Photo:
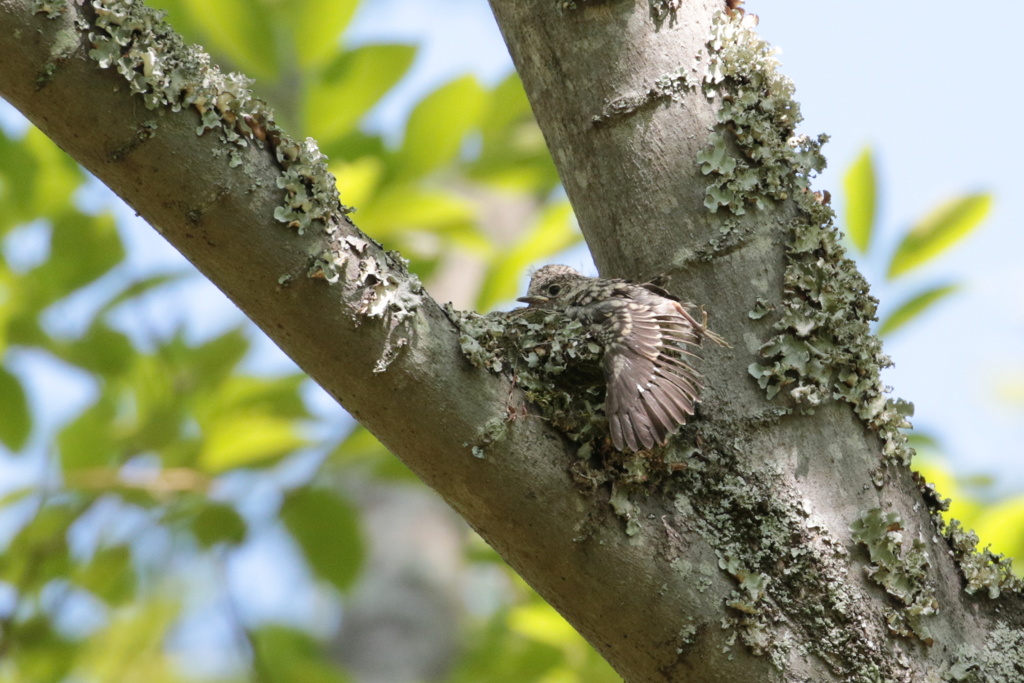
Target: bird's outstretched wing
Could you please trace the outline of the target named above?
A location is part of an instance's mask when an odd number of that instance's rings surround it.
[[[704,327],[677,301],[657,295],[649,295],[636,298],[616,298],[604,312],[610,328],[603,361],[607,387],[605,406],[612,442],[616,449],[637,451],[665,443],[668,437],[692,415],[701,389],[700,375],[686,360],[697,355],[692,351],[705,335]]]

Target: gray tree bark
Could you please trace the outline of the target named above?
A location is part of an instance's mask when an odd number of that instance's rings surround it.
[[[233,94],[216,105],[147,92],[150,68],[124,69],[136,82],[97,64],[97,39],[118,58],[148,50],[177,76],[198,83],[204,76],[156,26],[144,26],[144,48],[103,43],[103,34],[122,34],[124,25],[96,27],[105,10],[127,11],[123,1],[70,4],[47,19],[31,0],[0,0],[0,94],[130,204],[248,314],[273,340],[471,524],[630,681],[821,681],[1018,680],[1024,668],[1015,585],[990,558],[971,559],[962,533],[944,536],[936,526],[935,496],[923,491],[903,463],[897,409],[876,397],[877,358],[871,339],[858,337],[873,306],[834,244],[824,210],[802,187],[815,145],[789,139],[798,112],[771,110],[786,101],[764,55],[736,17],[712,24],[719,2],[663,0],[491,0],[494,10],[598,265],[604,275],[642,277],[669,272],[675,291],[708,307],[714,329],[733,342],[731,350],[708,350],[703,367],[709,388],[699,416],[660,458],[626,457],[594,472],[571,441],[539,419],[508,420],[506,406],[524,401],[508,380],[471,367],[460,353],[458,329],[397,262],[353,226],[331,197],[314,152],[275,130],[254,101],[229,82],[216,87]],[[507,423],[503,438],[489,442],[487,427]],[[470,446],[484,444],[485,458],[473,457]],[[581,467],[596,484],[582,487]]]

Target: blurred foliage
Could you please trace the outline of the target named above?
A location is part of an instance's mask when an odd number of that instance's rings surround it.
[[[165,335],[132,315],[146,305],[185,322],[189,304],[174,299],[182,285],[199,277],[188,267],[137,268],[111,211],[84,211],[76,199],[96,190],[79,167],[34,128],[21,135],[0,134],[0,471],[35,472],[25,484],[0,480],[0,682],[103,681],[352,681],[327,648],[341,602],[359,586],[367,552],[360,509],[334,481],[414,483],[407,470],[362,428],[337,428],[338,415],[317,417],[304,399],[309,381],[295,371],[268,375],[250,370],[256,330],[239,316],[236,328],[198,340],[181,324]],[[357,206],[359,226],[406,257],[423,280],[444,273],[455,255],[478,263],[479,281],[466,283],[468,302],[492,307],[513,298],[526,265],[549,258],[581,239],[521,87],[514,75],[491,87],[468,75],[442,84],[413,107],[397,146],[365,127],[373,109],[408,73],[417,55],[414,45],[374,44],[347,48],[342,37],[360,4],[355,0],[162,0],[157,3],[187,40],[204,45],[222,66],[250,74],[282,123],[299,136],[314,136],[331,159],[344,203]],[[603,660],[490,552],[464,560],[507,571],[508,599],[468,620],[459,657],[447,680],[617,681]],[[335,614],[305,624],[294,609],[251,606],[253,580],[263,593],[282,589],[297,604],[311,594],[319,612]],[[270,586],[281,576],[271,567],[254,580],[234,569],[254,553],[296,568],[287,588]],[[509,228],[488,220],[495,206],[514,205],[526,226]],[[69,404],[71,413],[55,417],[53,406]]]
[[[968,237],[982,225],[992,206],[993,198],[990,193],[965,194],[948,199],[930,211],[902,234],[896,247],[889,255],[884,254],[873,238],[878,231],[877,219],[880,191],[873,151],[866,147],[844,174],[843,182],[845,211],[842,220],[849,244],[859,259],[885,273],[884,283],[886,300],[891,297],[899,302],[878,322],[877,333],[885,338],[925,313],[960,289],[957,283],[944,282],[932,284],[912,293],[901,291],[897,281],[911,273],[916,273]]]

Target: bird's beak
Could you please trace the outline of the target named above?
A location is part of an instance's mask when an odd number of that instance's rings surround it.
[[[537,296],[527,296],[518,298],[517,301],[529,304],[531,305],[536,304],[541,304],[545,303],[549,301],[549,297]]]

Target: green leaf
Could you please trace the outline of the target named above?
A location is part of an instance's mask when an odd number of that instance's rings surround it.
[[[323,146],[352,131],[368,112],[398,81],[408,70],[415,54],[415,47],[400,45],[368,45],[339,55],[320,75],[320,80],[309,88],[304,110],[307,112],[309,134],[317,139]]]
[[[18,532],[0,557],[0,580],[16,586],[19,590],[27,593],[39,589],[53,579],[66,578],[72,565],[68,550],[67,537],[69,526],[77,519],[78,510],[66,505],[49,505],[44,507]]]
[[[410,178],[425,174],[453,161],[457,157],[466,134],[478,123],[486,98],[486,92],[473,76],[465,76],[441,87],[423,99],[414,109],[407,124],[404,142],[397,161],[399,172],[403,178]]]
[[[306,440],[299,435],[294,421],[266,414],[240,414],[223,417],[203,426],[204,436],[197,464],[208,473],[217,474],[233,468],[259,466],[265,466],[306,445]]]
[[[916,428],[913,432],[907,434],[907,440],[909,445],[916,450],[924,450],[937,451],[941,448],[938,440],[934,435],[927,433],[920,429]]]
[[[111,434],[116,413],[112,396],[106,395],[60,431],[57,440],[61,463],[65,472],[87,468],[119,465],[114,438]]]
[[[359,572],[363,554],[362,541],[356,511],[336,494],[325,489],[304,488],[294,491],[287,496],[281,510],[281,518],[301,549],[310,567],[316,575],[330,583],[340,590],[345,590],[353,583]]]
[[[1020,567],[1024,559],[1024,539],[1020,531],[1024,526],[1024,496],[1014,496],[995,504],[987,505],[972,525],[979,538],[981,548],[990,544],[992,552],[1004,554],[1015,559],[1015,573],[1020,574]]]
[[[516,128],[524,121],[533,121],[532,110],[518,74],[514,71],[494,88],[489,95],[487,106],[487,114],[480,123],[481,132],[485,142],[497,142],[507,137],[510,131]]]
[[[180,453],[179,444],[191,430],[191,420],[188,414],[188,406],[193,396],[191,388],[183,383],[179,385],[173,373],[159,374],[162,369],[168,371],[159,360],[152,358],[139,358],[136,362],[137,371],[132,373],[131,390],[124,392],[132,398],[134,411],[122,413],[119,443],[126,456],[134,455],[140,451],[154,451],[158,453],[165,467],[178,466],[191,466],[193,462],[176,462],[172,460],[173,454]]]
[[[46,264],[32,272],[33,279],[40,282],[40,288],[50,291],[49,301],[55,301],[104,275],[124,258],[124,247],[117,232],[115,220],[111,214],[92,216],[69,211],[54,218],[51,242],[51,256]]]
[[[360,212],[368,205],[378,188],[384,172],[384,164],[379,156],[364,156],[346,163],[334,163],[330,164],[330,171],[335,175],[341,201],[346,204],[358,207]]]
[[[166,21],[189,43],[203,43],[205,37],[192,20],[191,11],[188,6],[191,0],[146,0],[147,5],[166,13]]]
[[[178,346],[177,352],[189,369],[195,387],[199,389],[216,390],[230,375],[232,371],[250,349],[250,343],[243,329],[237,328],[195,347],[187,347],[183,343]]]
[[[5,676],[7,680],[37,683],[61,683],[69,679],[68,674],[77,663],[79,654],[78,644],[60,635],[47,615],[38,612],[23,621],[12,619],[6,620],[4,638],[4,669],[14,675]]]
[[[72,577],[74,583],[86,589],[109,604],[116,605],[130,601],[135,596],[136,578],[129,547],[122,545],[100,549],[87,564],[77,566]]]
[[[17,377],[0,367],[0,428],[0,442],[12,451],[18,451],[24,446],[31,431],[32,420],[26,395],[22,386]]]
[[[394,156],[384,158],[388,153],[388,147],[381,136],[366,133],[354,127],[349,133],[337,139],[321,142],[321,151],[335,163],[341,163],[374,156],[383,168],[388,163],[393,163]]]
[[[123,303],[146,295],[157,289],[169,284],[174,284],[198,277],[194,270],[184,270],[176,272],[162,273],[145,277],[132,283],[107,302],[103,306],[97,313],[97,318]]]
[[[282,626],[274,625],[261,626],[252,635],[254,650],[254,665],[258,674],[257,679],[263,683],[345,683],[346,678],[333,667],[322,647],[308,634]]]
[[[884,337],[891,334],[922,314],[934,305],[960,289],[960,285],[948,284],[930,288],[914,296],[900,305],[879,324],[878,335]]]
[[[513,73],[489,93],[486,111],[480,119],[482,143],[479,156],[467,170],[471,178],[505,190],[543,195],[558,185],[559,178],[540,130],[535,120],[518,75]]]
[[[309,413],[300,393],[301,386],[308,380],[307,376],[299,374],[275,378],[271,378],[234,375],[226,378],[204,402],[209,404],[197,409],[203,417],[229,415],[245,412],[249,414],[256,412],[269,414],[279,418],[303,419],[309,417]]]
[[[448,228],[473,225],[477,210],[470,201],[453,193],[427,189],[416,185],[400,183],[390,185],[376,197],[372,203],[363,206],[359,212],[360,222],[371,234],[380,239],[412,230],[425,230],[438,231]]]
[[[51,223],[49,260],[23,275],[18,283],[18,313],[12,321],[10,329],[12,342],[29,345],[43,343],[37,336],[35,317],[48,306],[65,298],[73,292],[106,274],[124,258],[124,250],[112,214],[92,216],[69,210],[55,217]]]
[[[236,545],[242,542],[246,538],[247,526],[244,520],[232,506],[220,503],[205,501],[192,522],[192,530],[201,546],[209,548],[221,543]]]
[[[27,133],[23,141],[25,152],[33,157],[38,165],[38,170],[34,179],[31,197],[31,204],[26,207],[31,212],[33,218],[41,216],[55,217],[71,210],[74,191],[85,182],[84,172],[73,159],[37,128],[33,127]]]
[[[0,357],[2,359],[8,346],[8,327],[11,320],[18,317],[17,310],[20,304],[18,293],[19,278],[8,270],[0,252]]]
[[[579,642],[581,637],[565,619],[548,604],[541,602],[535,602],[515,606],[508,612],[508,625],[510,630],[530,639],[562,649]]]
[[[417,477],[397,458],[368,430],[359,424],[353,429],[331,454],[328,461],[332,465],[347,471],[357,468],[361,471],[369,471],[377,478],[387,480],[411,482],[418,481]]]
[[[478,310],[489,310],[496,305],[516,298],[519,280],[529,265],[545,260],[578,242],[582,236],[575,224],[571,207],[567,200],[546,206],[539,219],[513,247],[497,258],[486,278],[480,293],[477,305]]]
[[[12,489],[0,495],[0,513],[7,507],[15,505],[37,493],[35,485],[25,487]]]
[[[979,193],[959,197],[945,202],[921,220],[907,233],[897,249],[891,261],[887,277],[893,279],[914,269],[935,258],[963,239],[976,229],[987,216],[991,208],[993,198],[990,193]]]
[[[466,650],[449,679],[453,683],[468,683],[485,680],[489,683],[516,683],[526,681],[558,680],[559,669],[576,672],[579,667],[580,654],[586,652],[586,646],[576,647],[572,653],[572,666],[566,660],[566,653],[553,646],[524,636],[509,627],[507,613],[498,613],[481,628],[474,630],[467,639]],[[584,680],[590,683],[620,680],[615,678],[584,678],[575,676],[569,680]]]
[[[853,244],[860,253],[867,253],[870,244],[875,220],[877,183],[872,152],[867,146],[848,169],[843,180],[846,210],[845,228]]]
[[[68,343],[59,345],[55,350],[61,358],[88,371],[97,373],[109,379],[119,375],[131,366],[132,361],[138,353],[126,335],[96,321],[89,329],[83,337]]]
[[[150,588],[150,594],[125,609],[112,610],[108,615],[105,626],[92,632],[87,639],[76,641],[74,679],[85,681],[174,683],[182,680],[180,661],[173,661],[165,646],[174,626],[181,623],[181,612],[189,598],[180,590],[168,590],[161,584],[157,590]],[[173,567],[166,567],[164,577],[174,575]]]
[[[292,39],[298,53],[301,66],[308,67],[321,63],[339,50],[339,38],[351,20],[359,4],[359,0],[303,0],[299,2],[290,2],[284,9],[283,15],[288,18],[292,34]]]
[[[218,51],[234,65],[245,70],[246,74],[252,77],[274,79],[280,71],[280,59],[274,32],[274,21],[266,3],[247,0],[185,0],[191,20],[205,33],[203,44],[212,49]]]
[[[69,209],[74,191],[84,182],[84,174],[73,160],[34,126],[20,140],[12,140],[0,132],[0,206],[4,207],[0,214],[0,235],[17,224],[44,217],[52,217],[63,213]]]

